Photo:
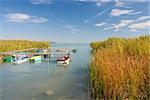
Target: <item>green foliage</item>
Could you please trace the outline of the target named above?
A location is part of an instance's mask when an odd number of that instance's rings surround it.
[[[89,45],[94,49],[92,50],[97,51],[99,49],[104,49],[109,48],[114,49],[118,49],[118,51],[124,53],[122,52],[127,52],[127,53],[132,55],[133,53],[136,54],[144,54],[142,53],[148,54],[150,51],[150,35],[145,35],[147,36],[142,36],[138,38],[133,39],[129,39],[115,38],[117,37],[110,38],[104,41],[100,42],[93,42]]]
[[[0,40],[0,52],[5,52],[9,51],[20,50],[32,48],[48,48],[49,46],[49,42],[45,42],[35,41],[21,40]]]

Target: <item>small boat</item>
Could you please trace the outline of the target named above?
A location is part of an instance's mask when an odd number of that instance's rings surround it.
[[[35,51],[37,52],[35,53],[47,53],[47,49],[39,49]]]
[[[34,56],[30,58],[29,57],[29,61],[32,63],[37,63],[42,62],[42,57],[40,56]]]
[[[61,49],[57,49],[57,52],[69,52],[69,50],[64,48],[59,48]]]
[[[14,64],[20,64],[24,62],[27,62],[28,60],[28,58],[27,57],[24,57],[20,58],[16,58],[11,62]]]
[[[6,63],[11,62],[13,61],[13,57],[11,56],[7,56],[3,58],[3,62],[8,62]]]
[[[77,52],[77,49],[73,49],[72,52],[75,53]]]
[[[61,57],[57,59],[57,63],[60,64],[65,64],[63,65],[68,64],[69,64],[70,60],[70,57],[68,56],[63,56],[65,57]]]

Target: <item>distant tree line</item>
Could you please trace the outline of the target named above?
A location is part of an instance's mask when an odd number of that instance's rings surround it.
[[[0,52],[5,52],[9,51],[20,50],[32,48],[48,48],[50,46],[49,42],[34,41],[24,40],[0,40]]]

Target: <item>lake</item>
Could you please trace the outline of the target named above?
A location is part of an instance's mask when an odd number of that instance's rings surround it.
[[[72,62],[69,65],[65,66],[61,66],[57,64],[57,63],[53,61],[48,62],[36,63],[38,64],[25,63],[17,65],[14,65],[9,63],[1,64],[0,67],[0,94],[1,100],[85,100],[87,97],[85,91],[85,84],[84,77],[85,79],[87,73],[86,72],[89,68],[90,56],[90,52],[91,50],[88,44],[53,44],[51,49],[61,48],[65,48],[72,49],[76,48],[77,52],[76,53],[72,53],[71,58]],[[53,91],[53,95],[49,96],[48,96],[44,93],[47,91],[49,90]],[[55,58],[56,54],[52,56]]]

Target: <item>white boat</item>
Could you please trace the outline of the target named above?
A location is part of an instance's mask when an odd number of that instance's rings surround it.
[[[28,60],[28,58],[16,58],[18,59],[14,59],[12,63],[15,64],[20,64],[24,62],[27,62]]]
[[[65,56],[57,59],[57,63],[60,64],[68,65],[70,61],[70,57],[69,56]]]

